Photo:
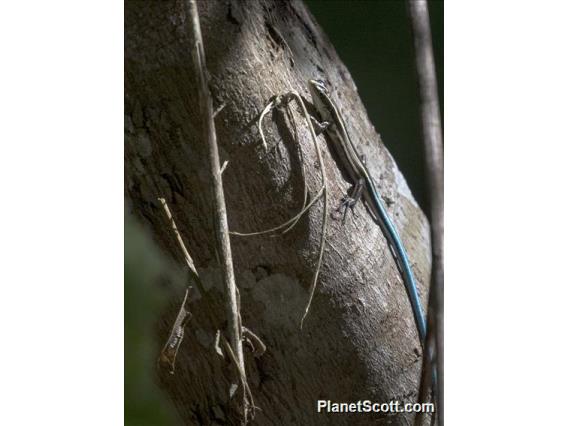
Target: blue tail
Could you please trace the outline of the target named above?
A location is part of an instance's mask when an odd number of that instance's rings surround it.
[[[397,258],[396,260],[402,276],[410,302],[422,347],[424,348],[427,330],[426,322],[419,298],[417,288],[405,249],[393,223],[390,219],[378,193],[373,183],[369,181],[369,189],[376,208],[379,214],[379,221],[385,235],[390,245],[392,246]]]

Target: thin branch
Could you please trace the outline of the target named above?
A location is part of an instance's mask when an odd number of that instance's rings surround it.
[[[195,267],[193,260],[188,251],[184,243],[168,205],[164,198],[158,198],[158,200],[161,204],[170,223],[172,229],[180,247],[184,255],[184,258],[194,281],[200,292],[203,297],[206,294],[203,285]]]
[[[303,152],[301,148],[301,144],[298,143],[298,154],[300,159],[301,167],[301,173],[303,184],[303,206],[306,206],[308,202],[308,187],[306,175],[306,164],[305,164]],[[294,136],[294,140],[299,141],[299,137],[298,128],[293,112],[288,102],[285,109],[287,118],[289,122],[293,128]],[[283,235],[293,228],[300,219],[300,216],[296,221],[289,225],[287,229],[283,231]],[[307,117],[304,119],[309,120]],[[319,198],[319,195],[315,196]],[[324,188],[322,185],[322,190]]]
[[[443,246],[444,228],[443,224],[444,192],[443,148],[440,111],[439,106],[435,68],[429,19],[427,0],[408,0],[407,2],[413,32],[417,71],[419,84],[421,117],[424,140],[426,169],[429,187],[431,215],[432,263],[431,295],[429,302],[429,316],[434,315],[434,321],[429,322],[436,324],[433,331],[435,339],[435,354],[436,364],[433,369],[437,374],[436,398],[438,425],[443,426],[444,420],[443,398],[444,394],[443,355],[443,320],[444,306],[443,301],[444,287]],[[427,348],[424,357],[429,353]]]
[[[281,233],[283,234],[287,233],[295,224],[298,220],[306,211],[310,209],[313,204],[322,196],[324,192],[324,188],[321,188],[314,198],[306,205],[296,215],[289,219],[285,222],[272,228],[260,231],[247,233],[243,233],[235,231],[230,232],[231,235],[240,236],[255,236],[272,233],[277,231],[283,228],[287,228]]]
[[[327,193],[327,181],[323,159],[313,126],[309,114],[302,98],[294,89],[284,95],[276,96],[263,110],[260,116],[258,126],[264,148],[267,149],[267,145],[265,137],[262,131],[262,121],[266,115],[276,107],[282,103],[288,105],[291,100],[295,99],[299,105],[303,115],[307,123],[312,141],[315,147],[321,172],[322,186],[312,201],[307,204],[307,186],[305,182],[305,170],[303,170],[304,174],[304,202],[301,211],[284,223],[272,228],[266,230],[249,233],[231,232],[232,235],[243,236],[259,235],[273,232],[286,227],[282,233],[288,232],[297,222],[302,215],[322,196],[324,201],[322,223],[320,246],[316,268],[313,280],[310,286],[308,302],[300,322],[300,329],[302,329],[304,321],[309,311],[315,290],[322,263],[326,240],[328,208]]]
[[[285,234],[294,227],[301,217],[322,195],[324,190],[323,184],[322,187],[313,200],[308,203],[308,189],[306,181],[305,165],[302,158],[302,173],[304,190],[303,203],[298,213],[287,221],[274,227],[260,231],[246,233],[235,231],[230,231],[231,236],[232,235],[243,237],[263,235],[275,232],[283,228],[287,228],[281,234]],[[266,151],[268,148],[264,134],[262,130],[262,122],[265,116],[277,107],[284,103],[288,106],[289,98],[291,94],[289,94],[278,96],[271,100],[263,110],[259,118],[258,125],[259,132],[261,136],[262,144]],[[296,136],[296,141],[298,141],[297,132],[297,128],[292,113],[289,122],[294,125],[294,132]]]
[[[423,348],[422,369],[421,377],[418,400],[421,404],[430,401],[433,396],[432,387],[436,386],[432,380],[436,374],[434,370],[434,361],[432,351],[435,345],[434,338],[434,334],[430,331],[434,329],[435,325],[431,315],[428,322],[428,330]],[[417,413],[415,419],[415,425],[419,426],[424,424],[429,417],[430,420],[430,424],[433,424],[436,414],[436,411],[429,416],[426,412],[422,411]]]
[[[321,266],[325,247],[328,211],[327,190],[327,181],[324,164],[319,144],[317,143],[316,136],[314,129],[305,105],[301,96],[296,91],[291,91],[290,95],[295,98],[300,105],[305,119],[306,119],[312,140],[315,146],[319,164],[321,170],[322,184],[324,191],[323,197],[324,201],[321,234],[320,249],[317,262],[315,274],[311,285],[309,298],[303,315],[300,322],[300,329],[302,329],[304,321],[309,311],[314,294]]]
[[[167,367],[170,374],[175,374],[175,365],[177,354],[183,340],[185,326],[191,317],[191,314],[187,306],[189,291],[191,287],[188,287],[167,341],[160,354],[158,361],[158,367]],[[202,297],[206,296],[205,290],[202,282],[196,269],[192,258],[184,243],[168,205],[164,198],[159,197],[158,200],[161,204],[175,236],[182,251],[191,276],[198,289]]]
[[[214,121],[213,103],[208,84],[208,78],[205,55],[197,6],[195,0],[188,0],[186,14],[189,19],[194,41],[194,56],[195,74],[198,79],[198,90],[203,136],[208,145],[209,163],[213,189],[213,202],[215,234],[217,238],[217,249],[221,259],[221,269],[225,290],[227,323],[229,340],[231,347],[236,359],[238,369],[244,376],[245,370],[242,346],[242,340],[237,299],[236,288],[227,220],[225,200],[223,190],[219,156]],[[243,396],[246,407],[246,390],[244,390]],[[244,407],[244,420],[246,424],[246,408]]]
[[[268,151],[268,147],[262,128],[262,122],[264,118],[267,114],[273,110],[276,104],[275,100],[272,100],[272,101],[268,103],[261,113],[257,125],[258,123],[258,130],[261,137],[262,142],[265,152]]]
[[[239,365],[235,355],[230,345],[221,332],[220,338],[230,359],[235,365],[239,372],[239,377],[241,380],[241,385],[244,390],[247,400],[248,400],[247,405],[245,408],[245,413],[250,410],[252,414],[251,419],[254,419],[255,411],[261,409],[255,405],[252,393],[246,379],[246,375],[245,371],[241,369]],[[246,422],[246,415],[245,417],[245,424]]]

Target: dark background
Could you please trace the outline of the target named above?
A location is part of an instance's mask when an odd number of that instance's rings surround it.
[[[324,29],[338,53],[352,75],[370,118],[406,179],[415,198],[424,211],[428,213],[426,180],[425,176],[420,122],[418,89],[411,29],[405,2],[401,0],[304,0],[317,21]],[[429,1],[429,8],[441,108],[443,113],[443,1]]]

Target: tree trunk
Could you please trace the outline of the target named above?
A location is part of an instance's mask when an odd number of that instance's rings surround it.
[[[312,306],[301,331],[298,324],[306,305],[320,245],[323,200],[318,200],[289,233],[273,238],[267,235],[231,238],[237,284],[240,290],[242,323],[258,335],[268,348],[260,359],[245,351],[246,372],[258,411],[252,424],[408,424],[413,414],[318,414],[316,401],[355,402],[359,400],[412,402],[416,401],[422,353],[407,294],[383,234],[361,203],[355,209],[356,216],[348,216],[344,225],[335,209],[351,185],[328,144],[319,136],[328,183],[330,212],[323,263]],[[259,115],[271,97],[295,89],[310,103],[307,80],[320,77],[328,81],[354,141],[365,158],[408,252],[419,287],[422,303],[426,305],[431,260],[428,224],[386,148],[370,122],[350,75],[321,29],[301,1],[284,2],[273,0],[246,1],[223,0],[198,2],[211,90],[216,108],[225,105],[215,118],[221,161],[229,161],[223,177],[230,230],[248,232],[270,228],[284,222],[300,210],[304,196],[302,161],[311,198],[322,187],[316,152],[303,121],[297,120],[298,141],[289,120],[277,110],[264,121],[269,151],[263,149],[257,126]],[[125,189],[133,213],[150,228],[156,241],[172,259],[183,265],[183,257],[157,198],[164,196],[207,290],[206,297],[196,298],[191,305],[192,316],[178,355],[175,375],[160,374],[160,382],[176,405],[185,424],[238,424],[228,392],[235,379],[234,367],[215,352],[216,330],[225,326],[222,286],[215,248],[206,147],[202,137],[196,82],[192,62],[193,45],[183,2],[126,1],[125,9]],[[165,341],[181,300],[176,295],[160,326],[159,338]]]

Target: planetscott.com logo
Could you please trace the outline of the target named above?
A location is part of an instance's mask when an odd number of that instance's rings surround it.
[[[368,400],[360,400],[356,402],[333,402],[330,400],[317,400],[317,412],[336,413],[394,413],[417,412],[434,413],[434,403],[405,403],[403,404],[399,401],[393,401],[381,403],[375,402]]]

